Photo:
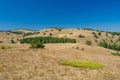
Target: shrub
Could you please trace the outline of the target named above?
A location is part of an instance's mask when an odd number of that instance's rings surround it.
[[[3,43],[3,41],[0,41],[0,43]]]
[[[43,35],[46,35],[46,33],[43,33]]]
[[[88,40],[86,41],[86,45],[92,45],[92,42]]]
[[[61,31],[63,29],[61,28],[55,28],[59,31]]]
[[[108,33],[104,34],[107,36],[108,36]]]
[[[120,56],[120,52],[112,52],[112,55]]]
[[[77,67],[88,68],[93,69],[102,68],[104,66],[100,64],[99,63],[91,62],[81,62],[69,61],[61,61],[60,64],[68,66]]]
[[[44,45],[41,43],[42,44],[37,43],[32,43],[30,48],[44,48],[46,46]]]
[[[5,47],[1,45],[0,46],[0,50],[5,49]]]
[[[78,37],[80,38],[84,38],[86,37],[80,34]]]
[[[93,34],[95,38],[99,38],[95,32],[91,33]]]
[[[99,32],[98,35],[101,36],[101,32]]]
[[[108,44],[104,41],[102,42],[101,43],[100,41],[99,46],[106,48],[107,48]]]
[[[112,42],[114,41],[110,40],[111,43],[114,43]]]
[[[79,47],[76,47],[76,49],[79,49]]]
[[[96,38],[95,40],[96,44],[98,42]]]
[[[12,38],[11,43],[13,43],[14,45],[15,42]]]
[[[72,33],[68,34],[70,35],[74,34]]]
[[[54,31],[52,28],[51,31]]]
[[[82,52],[83,51],[86,49],[82,48]]]
[[[50,36],[52,36],[52,33],[49,33]]]

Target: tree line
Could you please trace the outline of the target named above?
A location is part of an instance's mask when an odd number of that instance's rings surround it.
[[[76,43],[76,39],[65,38],[61,38],[51,37],[34,37],[32,38],[24,38],[20,40],[20,43],[26,43],[30,44],[35,43],[41,43],[39,44],[43,43],[41,44],[52,43]]]

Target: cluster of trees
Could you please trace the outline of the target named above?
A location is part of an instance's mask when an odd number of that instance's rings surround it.
[[[20,43],[29,43],[27,44],[36,43],[41,43],[39,44],[43,43],[41,44],[50,43],[76,43],[76,39],[62,38],[48,37],[36,37],[32,38],[25,38],[20,40]]]
[[[10,33],[13,33],[19,35],[24,34],[21,32],[16,32],[18,31],[14,32],[10,31]]]
[[[116,50],[120,50],[120,45],[113,43],[115,44],[108,44],[108,43],[104,41],[105,42],[101,42],[100,41],[99,46],[110,49]]]
[[[27,36],[37,34],[41,33],[39,32],[31,32],[27,33],[23,33],[25,34],[22,36]]]
[[[37,34],[39,34],[39,32],[30,32],[26,33],[14,31],[15,32],[11,31],[8,31],[11,33],[17,34],[18,35],[22,35],[23,33],[23,36],[27,36]]]
[[[115,35],[120,35],[120,32],[109,32],[110,34]]]
[[[30,49],[31,48],[43,48],[46,46],[42,44],[51,43],[76,43],[76,39],[62,38],[46,37],[35,37],[33,38],[25,38],[20,40],[20,43],[27,43],[31,45]]]
[[[81,28],[84,30],[89,30],[94,31],[94,29],[88,28]]]

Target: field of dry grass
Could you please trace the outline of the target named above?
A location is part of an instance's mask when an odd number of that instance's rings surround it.
[[[63,30],[60,32],[59,32],[56,30],[52,31],[48,29],[48,33],[47,31],[46,34],[52,33],[54,37],[63,37],[76,38],[78,42],[73,44],[74,43],[65,43],[49,44],[45,44],[45,48],[43,49],[29,49],[29,46],[31,46],[27,44],[23,44],[17,43],[15,44],[1,43],[1,45],[9,46],[11,47],[10,49],[0,50],[0,80],[120,80],[120,57],[118,56],[111,55],[111,52],[115,52],[112,50],[107,49],[97,46],[93,39],[95,39],[91,33],[94,31],[86,31],[74,29],[69,29]],[[99,69],[93,69],[77,67],[74,67],[62,65],[61,66],[60,61],[81,61],[85,62],[87,61],[100,63],[100,64],[104,65],[104,67]],[[85,45],[85,41],[89,39],[94,43],[91,46]],[[43,36],[43,33],[40,33],[40,34],[28,36],[26,37]],[[83,39],[79,39],[78,36],[80,34],[85,35],[85,38]],[[15,36],[19,36],[17,35],[16,35],[12,37],[14,37],[15,40],[16,38]],[[99,39],[99,40],[105,37],[103,36]],[[17,37],[18,38],[22,38],[22,35],[21,37]],[[104,33],[101,34],[104,35],[106,34]],[[114,39],[115,39],[118,37],[116,36]],[[72,33],[72,35],[69,34]],[[109,35],[110,37],[112,36],[110,35]]]

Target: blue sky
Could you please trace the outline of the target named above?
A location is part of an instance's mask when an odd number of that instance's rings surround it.
[[[3,30],[15,29],[20,28],[37,29],[41,29],[49,27],[62,27],[69,28],[84,27],[96,29],[99,29],[107,31],[119,31],[120,33],[120,0],[0,0],[0,29]]]

